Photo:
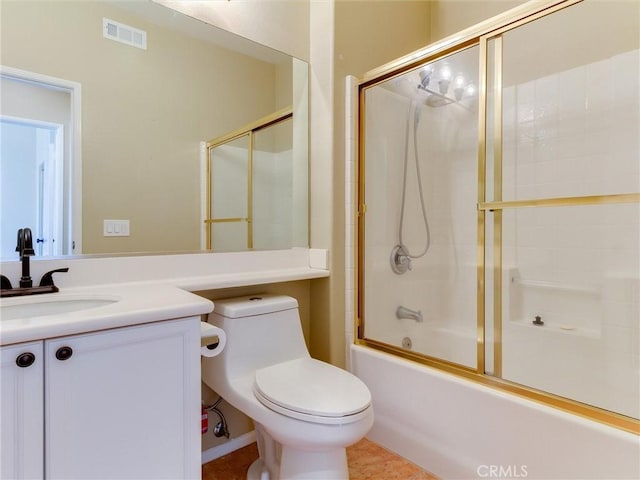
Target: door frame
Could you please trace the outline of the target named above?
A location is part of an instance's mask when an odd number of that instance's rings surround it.
[[[81,95],[81,84],[77,82],[6,66],[0,65],[0,76],[13,80],[35,84],[43,87],[67,92],[70,97],[70,120],[71,128],[69,134],[70,138],[69,167],[65,173],[64,183],[68,186],[66,197],[68,207],[65,212],[69,220],[66,229],[66,244],[63,250],[71,254],[82,254],[82,148]]]
[[[37,225],[33,225],[34,235],[44,237],[45,241],[56,240],[63,238],[63,225],[64,205],[63,201],[64,189],[64,145],[64,124],[0,114],[0,123],[5,123],[43,129],[47,130],[55,135],[54,152],[49,151],[49,158],[54,157],[53,171],[48,173],[53,176],[54,194],[50,196],[45,195],[48,199],[47,203],[51,210],[51,216],[47,217],[42,208],[37,209]],[[50,243],[46,245],[48,253],[44,254],[36,253],[37,256],[62,256],[62,245]],[[38,204],[44,200],[38,186]],[[44,219],[53,217],[53,221]],[[43,248],[43,244],[37,247]],[[37,179],[39,184],[41,179]],[[49,224],[46,228],[44,224]]]

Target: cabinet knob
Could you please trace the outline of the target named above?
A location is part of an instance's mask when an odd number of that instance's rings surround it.
[[[26,352],[19,355],[16,359],[16,363],[19,367],[24,368],[31,366],[35,361],[35,356],[34,354],[30,352]]]
[[[62,346],[64,347],[61,347],[57,350],[55,355],[57,359],[63,361],[68,359],[72,356],[73,352],[72,348],[67,346]]]

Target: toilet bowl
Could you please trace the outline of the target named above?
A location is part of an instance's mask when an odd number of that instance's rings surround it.
[[[260,295],[219,300],[215,301],[214,312],[209,315],[208,322],[226,331],[227,341],[225,348],[218,356],[202,359],[202,378],[205,384],[254,421],[260,458],[249,468],[247,478],[265,480],[292,479],[343,480],[348,478],[346,447],[360,440],[374,424],[370,392],[361,380],[345,370],[311,358],[306,347],[300,323],[297,301],[291,297],[276,295]]]

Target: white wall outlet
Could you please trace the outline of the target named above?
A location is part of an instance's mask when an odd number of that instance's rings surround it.
[[[104,236],[130,236],[130,229],[129,220],[104,220]]]

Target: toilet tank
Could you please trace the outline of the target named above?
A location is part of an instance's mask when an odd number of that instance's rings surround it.
[[[299,314],[297,300],[289,296],[264,294],[216,300],[214,300],[214,310],[209,316],[209,322],[223,329],[227,336],[226,347],[220,355],[211,359],[223,362],[219,367],[223,368],[228,376],[243,375],[261,368],[297,358],[309,356],[302,330]]]

